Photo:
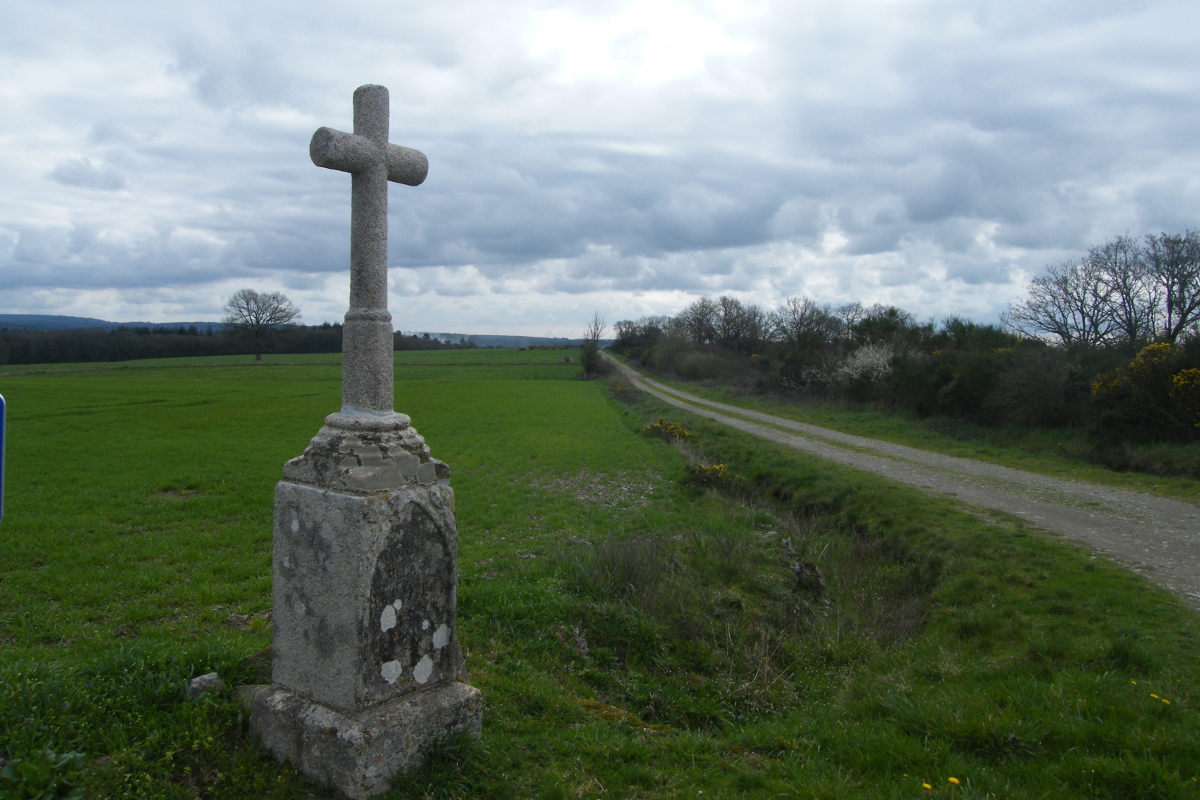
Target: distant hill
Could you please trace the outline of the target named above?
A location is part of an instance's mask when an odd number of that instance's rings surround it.
[[[97,329],[110,330],[118,328],[188,328],[194,325],[200,332],[217,331],[224,327],[222,323],[207,321],[177,322],[158,323],[137,321],[133,322],[113,322],[100,319],[55,315],[11,314],[0,314],[0,331],[43,331],[73,329]]]

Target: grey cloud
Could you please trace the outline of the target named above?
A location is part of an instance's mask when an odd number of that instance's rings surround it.
[[[104,119],[93,124],[88,132],[87,139],[89,143],[101,145],[119,145],[132,144],[138,142],[138,137],[129,130],[125,125]]]
[[[533,293],[787,291],[777,281],[941,299],[920,282],[936,272],[983,306],[1003,302],[994,287],[1115,233],[1195,227],[1200,197],[1186,177],[1200,156],[1196,50],[1184,46],[1198,14],[1167,2],[1132,11],[1119,4],[941,2],[876,6],[869,21],[855,3],[775,7],[758,23],[753,54],[721,63],[724,71],[656,85],[606,78],[558,82],[554,58],[525,53],[523,28],[548,5],[456,3],[404,10],[373,4],[362,14],[329,15],[317,4],[236,6],[216,0],[215,10],[197,6],[147,19],[140,9],[114,1],[106,36],[125,25],[139,32],[142,61],[172,64],[161,80],[184,88],[151,102],[119,86],[66,99],[41,89],[37,124],[50,124],[88,157],[62,161],[49,175],[60,184],[122,193],[75,192],[51,228],[24,218],[19,202],[44,202],[33,191],[2,210],[13,245],[0,253],[0,292],[32,287],[208,287],[219,281],[281,276],[306,287],[347,270],[350,177],[316,169],[307,160],[307,139],[316,125],[350,128],[350,91],[367,79],[391,86],[394,141],[425,150],[433,166],[424,186],[391,188],[390,264],[429,273],[422,290],[466,300],[480,287],[528,286]],[[69,25],[63,41],[99,62],[108,51]],[[1162,48],[1151,47],[1163,17],[1178,17]],[[846,245],[826,255],[822,238],[836,229]],[[780,253],[804,253],[805,275]]]
[[[65,185],[107,191],[116,191],[125,188],[125,178],[110,165],[96,165],[86,158],[70,158],[58,163],[49,175],[51,179]]]
[[[70,229],[56,226],[54,227],[22,227],[15,230],[16,238],[11,250],[13,262],[25,269],[35,269],[43,265],[60,260],[62,255],[67,251],[70,241]],[[16,270],[5,270],[10,277],[16,276]]]

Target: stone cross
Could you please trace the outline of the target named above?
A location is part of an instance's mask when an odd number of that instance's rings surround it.
[[[419,185],[427,174],[428,162],[422,153],[388,143],[388,91],[369,84],[354,92],[354,134],[321,127],[311,139],[310,154],[314,164],[352,174],[351,295],[343,333],[343,395],[341,412],[330,414],[301,456],[286,462],[274,496],[272,682],[252,696],[251,728],[276,758],[293,761],[300,773],[357,800],[386,792],[395,775],[419,765],[436,743],[459,732],[480,733],[482,709],[481,692],[468,684],[457,635],[457,529],[449,466],[436,459],[407,416],[393,411],[392,326],[387,307],[387,181]]]
[[[350,259],[351,265],[350,302],[343,330],[343,413],[356,416],[389,416],[393,414],[393,347],[391,317],[387,307],[387,181],[417,186],[427,177],[428,159],[419,151],[389,143],[389,92],[383,85],[362,85],[353,94],[353,134],[324,127],[317,129],[310,142],[310,158],[315,165],[352,174]]]

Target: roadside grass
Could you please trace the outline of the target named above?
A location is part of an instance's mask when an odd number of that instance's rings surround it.
[[[840,404],[748,394],[716,382],[696,383],[662,376],[642,369],[655,381],[696,396],[842,432],[882,440],[949,455],[970,458],[1047,475],[1102,484],[1200,503],[1200,479],[1187,476],[1200,474],[1200,443],[1123,443],[1100,448],[1083,429],[1049,429],[985,426],[946,417],[917,418],[909,412],[882,410],[867,404]]]
[[[460,634],[472,679],[486,701],[483,739],[452,741],[388,795],[395,798],[458,797],[1200,797],[1200,620],[1163,591],[1081,548],[1036,533],[1019,520],[987,516],[771,445],[672,409],[640,393],[579,381],[559,351],[456,353],[397,354],[397,404],[453,470],[460,529]],[[278,368],[206,365],[1,378],[0,389],[10,401],[9,502],[0,538],[0,758],[36,761],[41,751],[86,753],[82,771],[58,776],[84,785],[89,797],[326,797],[265,757],[248,737],[243,711],[227,693],[187,702],[182,686],[192,676],[216,669],[230,685],[257,680],[244,658],[269,642],[271,493],[283,461],[299,453],[339,398],[340,367],[319,363]],[[681,446],[643,428],[663,417],[691,432]]]

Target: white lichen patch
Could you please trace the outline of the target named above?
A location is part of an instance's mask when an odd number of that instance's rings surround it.
[[[423,631],[427,631],[430,627],[430,623],[427,619],[422,621],[422,623],[421,627]]]
[[[432,642],[435,649],[440,649],[444,647],[449,643],[450,637],[450,628],[444,623],[437,628],[432,637]]]
[[[423,684],[427,682],[432,674],[433,666],[433,661],[427,653],[420,660],[414,668],[413,673],[414,680],[419,684]]]
[[[404,667],[397,659],[383,663],[381,670],[381,676],[390,684],[394,684],[403,673]]]
[[[380,618],[380,623],[381,631],[385,633],[397,625],[397,620],[396,609],[392,604],[384,605]]]
[[[293,518],[291,525],[291,529],[294,534],[299,532],[300,528],[300,523],[298,518]]]

